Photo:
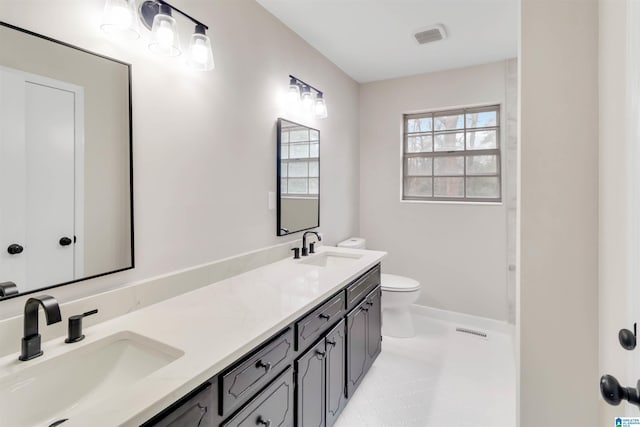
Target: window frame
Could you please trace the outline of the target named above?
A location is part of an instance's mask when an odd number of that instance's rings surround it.
[[[502,203],[502,164],[501,141],[501,104],[496,104],[485,105],[407,114],[403,114],[402,133],[402,145],[401,168],[402,172],[401,183],[401,202],[446,202],[465,203],[498,204]],[[467,178],[482,178],[483,177],[498,178],[498,197],[467,197]],[[460,197],[451,197],[435,196],[435,178],[459,178],[463,179],[464,194]],[[467,161],[470,156],[496,155],[496,172],[489,174],[467,174]],[[467,148],[467,134],[474,131],[495,131],[496,139],[496,148],[471,150]],[[435,159],[445,157],[463,157],[463,175],[435,175]],[[464,145],[463,150],[435,151],[435,135],[451,134],[454,133],[463,133]],[[406,195],[406,180],[412,177],[420,177],[431,178],[432,196],[422,196]],[[490,112],[496,112],[496,124],[492,126],[467,128],[467,114]],[[431,159],[431,175],[408,175],[408,158],[420,158]],[[463,127],[458,129],[436,130],[434,119],[439,116],[463,115]],[[408,147],[409,136],[431,135],[431,151],[424,152],[408,153]],[[431,130],[420,132],[408,132],[408,119],[431,118]]]

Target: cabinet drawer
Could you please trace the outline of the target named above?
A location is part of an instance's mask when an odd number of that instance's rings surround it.
[[[221,400],[220,415],[227,415],[251,398],[253,394],[265,385],[287,366],[293,358],[294,352],[294,338],[292,329],[288,328],[285,332],[261,348],[240,364],[221,376]]]
[[[296,350],[301,350],[312,344],[317,338],[333,324],[338,321],[344,312],[345,308],[345,296],[343,291],[335,296],[298,322],[296,322]]]
[[[282,427],[292,427],[294,423],[294,415],[293,404],[294,390],[293,369],[290,367],[263,391],[259,394],[243,409],[230,419],[221,424],[221,427],[254,427],[259,426]]]
[[[156,417],[144,424],[143,427],[186,427],[190,426],[209,427],[216,425],[214,406],[215,400],[214,386],[210,383],[206,383],[201,388]]]
[[[378,265],[372,269],[347,287],[346,293],[347,301],[347,310],[350,310],[354,307],[373,289],[380,284],[380,266]]]

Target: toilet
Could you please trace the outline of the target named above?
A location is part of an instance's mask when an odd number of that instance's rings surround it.
[[[420,293],[420,283],[413,279],[407,277],[391,274],[381,274],[382,306],[382,331],[385,336],[400,338],[409,338],[415,336],[415,332],[410,311],[410,307],[417,299]],[[366,239],[362,238],[354,237],[338,243],[338,247],[357,249],[366,249]]]

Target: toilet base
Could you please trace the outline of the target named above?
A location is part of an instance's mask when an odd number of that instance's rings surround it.
[[[412,317],[408,306],[404,308],[384,308],[382,311],[382,334],[385,336],[399,338],[410,338],[415,336],[415,331]]]

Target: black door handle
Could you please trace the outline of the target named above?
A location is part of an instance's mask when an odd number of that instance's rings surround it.
[[[14,244],[16,243],[12,244],[7,248],[7,252],[12,255],[14,255],[22,253],[24,249],[24,247],[18,244]]]
[[[266,420],[261,416],[260,415],[256,421],[257,426],[258,425],[262,425],[266,427],[270,427],[272,423],[273,422],[269,419]]]
[[[603,375],[600,380],[600,387],[601,393],[605,401],[611,405],[618,406],[622,400],[626,400],[640,407],[640,397],[637,388],[627,387],[622,387],[616,378],[610,375]]]
[[[72,240],[70,238],[65,236],[65,237],[60,238],[59,243],[62,246],[67,246],[71,244],[72,242]]]
[[[634,323],[633,332],[627,329],[621,329],[618,335],[619,341],[622,347],[627,350],[631,350],[635,349],[636,345],[636,335],[637,325],[638,324]]]

